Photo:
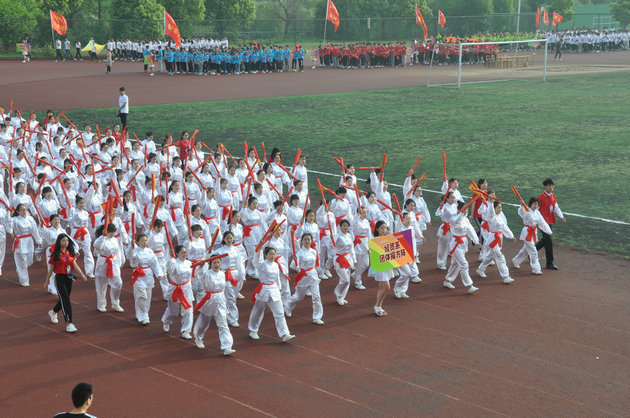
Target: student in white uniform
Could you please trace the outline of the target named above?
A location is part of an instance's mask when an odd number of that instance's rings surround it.
[[[104,225],[98,228],[95,234],[97,238],[94,242],[94,253],[97,258],[95,270],[95,285],[97,297],[97,309],[101,312],[106,312],[107,298],[107,287],[110,286],[110,296],[112,309],[118,312],[124,312],[124,310],[120,305],[120,296],[122,287],[121,268],[121,250],[119,242],[115,236],[117,232],[117,227],[112,223],[108,223],[106,230]]]
[[[71,213],[71,224],[72,228],[70,236],[74,239],[77,244],[78,249],[83,251],[84,271],[88,278],[94,278],[94,272],[95,264],[91,249],[92,238],[89,229],[90,216],[85,209],[85,199],[80,196],[76,196],[76,206]]]
[[[296,255],[297,266],[300,270],[295,279],[295,290],[285,310],[286,317],[291,317],[293,311],[298,302],[302,301],[309,291],[312,296],[312,301],[313,311],[312,322],[318,325],[323,325],[323,307],[320,294],[319,286],[320,280],[317,274],[316,267],[319,263],[317,252],[311,248],[312,238],[310,234],[304,234],[301,239],[300,244],[301,248]]]
[[[355,267],[355,271],[350,275],[354,280],[355,288],[359,290],[365,290],[362,280],[363,273],[369,268],[369,239],[372,239],[372,232],[369,221],[367,219],[367,210],[365,207],[361,207],[358,211],[358,216],[356,216],[352,224],[352,233],[354,237],[354,248],[357,261]]]
[[[339,225],[339,233],[335,236],[334,255],[335,259],[334,264],[339,280],[334,292],[338,305],[342,306],[348,303],[346,298],[350,285],[350,276],[351,270],[355,268],[356,258],[354,247],[354,240],[350,232],[350,222],[346,219],[342,219]]]
[[[150,324],[149,313],[152,296],[152,291],[156,277],[161,281],[164,275],[164,273],[158,260],[152,249],[148,247],[148,237],[144,234],[139,234],[136,239],[137,245],[132,251],[130,255],[130,265],[133,269],[131,284],[132,284],[135,303],[136,320],[143,325]]]
[[[38,247],[42,245],[42,239],[40,235],[39,230],[34,220],[28,213],[26,206],[23,204],[18,204],[13,212],[9,232],[14,235],[13,251],[16,268],[16,272],[21,286],[26,287],[30,286],[29,279],[28,269],[33,263],[33,258],[35,250],[35,243]]]
[[[457,214],[457,205],[455,195],[453,192],[449,192],[446,198],[445,203],[436,210],[435,215],[441,217],[442,223],[438,229],[437,234],[438,239],[437,254],[437,268],[441,270],[447,270],[446,266],[449,253],[449,244],[452,237],[450,220]]]
[[[488,224],[490,232],[487,236],[486,244],[489,250],[488,258],[486,257],[476,271],[479,276],[483,278],[487,277],[485,273],[488,266],[490,266],[492,261],[495,261],[500,275],[503,280],[503,283],[508,284],[514,281],[509,275],[509,271],[504,256],[501,251],[504,236],[508,239],[512,239],[516,241],[513,234],[507,224],[507,220],[502,211],[502,205],[499,201],[494,201],[489,209],[482,214],[484,219]]]
[[[206,261],[203,266],[198,267],[197,274],[199,280],[203,291],[203,296],[199,302],[195,305],[194,312],[200,313],[194,325],[193,332],[196,346],[201,349],[206,348],[203,341],[205,333],[208,329],[213,317],[218,330],[220,342],[220,347],[226,357],[236,352],[233,348],[233,339],[227,323],[227,311],[224,291],[225,287],[232,285],[226,283],[225,275],[221,270],[222,259],[218,258],[211,261],[211,269]],[[218,254],[212,254],[212,258]]]
[[[451,236],[449,246],[449,252],[451,256],[451,263],[447,272],[443,286],[449,289],[456,289],[452,282],[460,275],[462,282],[468,289],[469,295],[475,292],[479,289],[474,286],[469,274],[469,265],[466,259],[466,254],[468,250],[468,237],[472,240],[474,245],[480,244],[475,231],[467,217],[468,212],[467,208],[462,211],[465,206],[462,202],[458,202],[456,214],[450,218],[451,232]]]
[[[169,260],[167,264],[167,271],[169,282],[169,287],[166,295],[168,304],[162,317],[163,331],[169,333],[171,323],[181,314],[181,338],[188,340],[192,339],[191,332],[193,324],[193,306],[194,298],[191,284],[192,270],[191,262],[187,258],[187,250],[183,245],[179,245],[174,248],[176,257]]]
[[[551,229],[538,210],[539,206],[539,199],[533,196],[529,201],[529,210],[527,210],[521,205],[518,210],[518,214],[522,218],[524,225],[519,238],[523,241],[523,247],[512,260],[514,267],[518,269],[523,261],[529,256],[532,273],[540,276],[542,272],[538,256],[538,252],[536,248],[537,238],[537,227],[550,236],[552,233]]]
[[[252,298],[254,305],[251,312],[248,325],[250,338],[257,340],[259,339],[258,331],[263,318],[266,306],[268,306],[272,312],[278,334],[282,341],[286,342],[296,337],[290,334],[284,314],[280,291],[278,284],[280,277],[280,270],[278,264],[275,262],[276,252],[274,248],[266,246],[261,254],[260,250],[254,258],[254,263],[258,273],[260,282],[256,289]]]

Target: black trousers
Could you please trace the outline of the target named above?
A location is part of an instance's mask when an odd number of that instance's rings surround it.
[[[544,247],[545,251],[546,262],[546,266],[552,265],[554,261],[553,249],[552,236],[541,231],[543,237],[538,241],[536,245],[536,249],[539,250]]]
[[[122,128],[123,130],[127,125],[127,113],[119,113],[119,116],[121,120]]]
[[[64,274],[55,274],[55,282],[58,294],[59,300],[52,310],[56,313],[62,311],[66,323],[72,323],[72,309],[70,299],[70,295],[71,293],[73,280],[70,279],[68,275]]]
[[[55,60],[62,59],[63,59],[63,57],[61,53],[61,49],[56,49],[56,55]]]

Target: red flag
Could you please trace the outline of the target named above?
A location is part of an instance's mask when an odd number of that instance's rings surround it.
[[[439,15],[438,20],[439,25],[443,28],[446,23],[446,19],[443,13],[442,13],[440,9],[438,12]]]
[[[546,9],[544,10],[543,21],[544,25],[549,25],[548,11]]]
[[[539,29],[540,25],[540,17],[541,19],[540,7],[537,8],[536,19],[536,29]]]
[[[424,32],[424,38],[426,39],[428,35],[427,27],[425,23],[422,15],[419,8],[418,7],[416,3],[416,23],[422,25]]]
[[[552,27],[556,27],[558,23],[562,21],[564,17],[554,11],[553,14],[552,23]]]
[[[179,47],[181,44],[181,37],[177,26],[175,22],[168,12],[167,13],[165,9],[164,14],[164,34],[172,38],[176,43],[176,47]]]
[[[328,0],[327,10],[327,14],[326,19],[331,22],[334,26],[334,32],[336,32],[338,28],[339,24],[339,14],[332,0]]]
[[[67,24],[66,20],[64,16],[55,12],[50,9],[50,13],[51,23],[52,29],[60,35],[65,35],[67,30]]]

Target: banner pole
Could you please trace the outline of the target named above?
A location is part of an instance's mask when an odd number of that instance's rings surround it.
[[[50,15],[51,25],[51,29],[52,45],[54,51],[55,49],[55,43],[54,32],[52,22],[52,10],[50,10],[49,15]]]
[[[325,18],[324,37],[323,41],[324,49],[326,46],[326,35],[328,16],[329,6],[329,2],[327,1],[326,13]]]

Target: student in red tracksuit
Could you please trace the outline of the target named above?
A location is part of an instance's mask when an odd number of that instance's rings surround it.
[[[543,181],[544,190],[545,191],[538,196],[540,213],[547,224],[551,227],[556,221],[556,214],[563,222],[567,222],[558,205],[557,200],[553,191],[555,186],[554,181],[550,178],[547,179]],[[546,262],[546,269],[558,270],[558,267],[554,263],[552,236],[543,231],[541,240],[536,243],[536,249],[539,250],[544,247],[545,248]]]

